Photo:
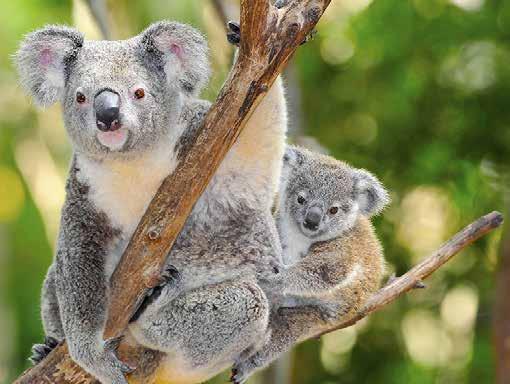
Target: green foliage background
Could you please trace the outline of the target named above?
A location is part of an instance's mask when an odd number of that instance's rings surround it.
[[[507,99],[510,94],[510,2],[502,0],[335,0],[319,26],[319,33],[313,41],[300,48],[292,64],[295,84],[301,93],[300,102],[291,104],[291,121],[334,156],[376,173],[392,192],[393,204],[375,223],[386,250],[389,270],[401,274],[463,225],[492,209],[505,210],[505,169],[510,156],[510,110]],[[296,384],[335,383],[488,383],[494,381],[494,354],[491,342],[492,305],[497,294],[494,283],[501,232],[497,232],[478,242],[432,276],[427,289],[407,295],[355,328],[300,345],[292,357],[291,382]],[[39,314],[39,293],[44,274],[51,261],[54,243],[50,222],[55,219],[55,209],[45,205],[49,197],[63,193],[48,178],[48,169],[62,182],[71,152],[57,111],[37,112],[19,89],[10,58],[24,33],[50,23],[73,23],[71,1],[45,0],[3,1],[0,17],[0,240],[0,382],[9,382],[26,367],[30,346],[43,338]],[[209,0],[110,2],[112,17],[118,22],[117,35],[125,37],[138,32],[151,22],[165,17],[190,23],[210,34],[218,26],[212,24]],[[214,98],[227,68],[218,58],[214,78],[205,96]],[[224,382],[225,375],[214,382]]]

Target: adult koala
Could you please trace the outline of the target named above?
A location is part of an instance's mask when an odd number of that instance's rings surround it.
[[[207,82],[209,71],[206,41],[193,27],[173,22],[161,22],[152,25],[139,35],[124,41],[86,41],[77,30],[60,26],[49,26],[26,36],[16,56],[21,82],[39,105],[48,106],[58,101],[62,103],[64,120],[74,151],[67,185],[55,260],[49,269],[42,292],[42,315],[46,336],[67,341],[71,358],[103,383],[127,384],[124,373],[131,369],[116,358],[113,343],[102,339],[109,300],[109,280],[137,224],[164,177],[173,172],[179,160],[179,153],[199,127],[211,104],[196,97]],[[256,279],[273,273],[282,252],[270,210],[279,179],[286,129],[286,111],[282,87],[279,80],[259,106],[196,205],[168,259],[183,274],[179,284],[167,283],[130,329],[141,345],[167,353],[163,370],[166,379],[176,383],[203,381],[233,363],[238,356],[264,341],[268,317],[267,300]],[[36,361],[46,349],[43,344],[34,347]],[[170,265],[166,270],[175,276],[175,271]]]

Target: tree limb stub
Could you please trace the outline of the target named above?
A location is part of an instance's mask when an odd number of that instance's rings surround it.
[[[395,300],[401,295],[417,287],[417,285],[448,261],[459,252],[486,234],[500,226],[503,221],[503,216],[501,213],[494,211],[474,221],[452,237],[430,256],[426,258],[402,276],[392,279],[389,283],[374,294],[360,311],[353,317],[342,322],[327,330],[320,332],[316,337],[341,329],[346,328],[354,324],[371,313],[376,311]]]
[[[146,290],[156,285],[167,255],[185,223],[186,219],[224,157],[237,138],[246,121],[279,74],[290,57],[316,24],[331,0],[301,0],[279,1],[281,8],[277,8],[267,0],[241,0],[241,43],[237,60],[216,101],[209,111],[201,128],[197,134],[193,145],[183,154],[175,171],[165,179],[149,206],[130,241],[112,278],[111,285],[111,303],[104,337],[109,338],[121,335],[137,305],[143,298]],[[26,371],[16,382],[20,384],[48,382],[57,383],[90,383],[95,382],[71,361],[66,346],[62,344],[38,365]]]

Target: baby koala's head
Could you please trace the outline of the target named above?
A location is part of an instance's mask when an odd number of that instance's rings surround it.
[[[289,221],[288,225],[313,241],[325,241],[338,237],[353,227],[360,215],[370,217],[380,212],[390,201],[388,193],[378,179],[370,173],[362,169],[356,169],[345,163],[328,156],[311,152],[295,146],[288,146],[285,153],[280,194],[279,214],[281,219]]]

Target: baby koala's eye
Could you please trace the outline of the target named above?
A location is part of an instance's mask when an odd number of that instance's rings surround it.
[[[86,100],[86,98],[84,94],[78,91],[76,94],[76,99],[77,103],[81,104],[85,102]]]
[[[338,207],[334,206],[329,209],[329,213],[332,215],[334,215],[338,213]]]
[[[303,196],[299,195],[297,199],[297,202],[302,205],[306,202],[306,200]]]
[[[145,96],[145,92],[143,88],[139,88],[135,90],[134,95],[136,99],[141,99]]]

